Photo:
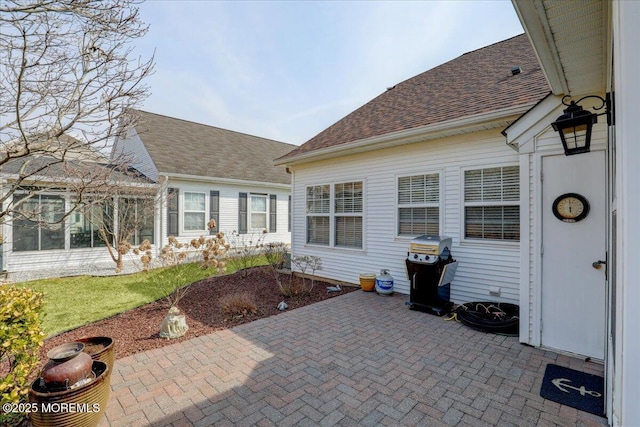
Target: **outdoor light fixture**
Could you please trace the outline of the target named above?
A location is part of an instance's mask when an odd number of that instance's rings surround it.
[[[590,150],[591,136],[593,124],[597,123],[597,119],[598,115],[607,114],[607,122],[610,126],[610,98],[608,93],[606,100],[596,95],[589,95],[579,99],[578,101],[571,101],[569,105],[565,102],[572,97],[568,95],[562,98],[562,103],[567,107],[564,112],[552,125],[553,129],[560,133],[565,155],[570,155],[589,152]],[[595,111],[605,108],[605,113],[596,114],[584,109],[578,104],[588,98],[594,98],[599,100],[603,104],[597,107],[593,107]]]

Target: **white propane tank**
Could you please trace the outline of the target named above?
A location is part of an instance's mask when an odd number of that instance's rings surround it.
[[[375,288],[377,293],[380,295],[390,296],[393,292],[394,278],[389,274],[389,270],[385,269],[381,269],[380,273],[376,278],[376,283]]]

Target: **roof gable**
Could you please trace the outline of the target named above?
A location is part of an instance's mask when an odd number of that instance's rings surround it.
[[[317,150],[344,145],[365,139],[463,118],[517,106],[533,105],[549,92],[549,88],[536,57],[525,34],[470,52],[398,84],[340,120],[285,156],[280,161]],[[513,75],[511,71],[512,67],[520,67],[521,73]]]
[[[206,125],[138,110],[130,110],[136,117],[135,130],[160,174],[173,174],[269,183],[290,184],[290,178],[285,169],[274,165],[273,159],[282,156],[297,146],[293,145]]]

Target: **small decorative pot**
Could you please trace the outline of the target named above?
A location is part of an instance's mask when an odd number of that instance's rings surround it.
[[[359,275],[360,285],[362,290],[366,292],[370,292],[374,291],[376,282],[376,274],[370,273],[364,273]]]

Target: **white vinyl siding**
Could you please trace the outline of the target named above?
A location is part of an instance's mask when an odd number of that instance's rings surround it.
[[[205,231],[206,206],[206,194],[203,192],[184,192],[184,218],[183,222],[185,231]]]
[[[511,166],[518,163],[519,154],[506,145],[503,138],[496,136],[494,130],[469,134],[421,142],[338,158],[293,166],[293,183],[292,247],[294,256],[314,255],[322,258],[323,268],[318,274],[327,278],[357,284],[359,273],[377,273],[382,269],[388,269],[394,278],[394,289],[400,293],[409,293],[409,286],[404,262],[412,235],[398,235],[398,178],[433,173],[439,173],[439,234],[453,238],[452,256],[460,263],[451,288],[451,300],[457,303],[492,300],[519,303],[520,263],[520,242],[507,242],[494,240],[464,239],[464,170]],[[307,220],[311,215],[307,213],[306,196],[308,188],[318,185],[359,181],[363,178],[363,245],[361,250],[307,243]],[[500,297],[490,296],[489,287],[500,287]]]
[[[464,171],[464,193],[465,229],[464,236],[468,239],[486,239],[520,241],[520,207],[519,166],[510,166],[468,170]]]
[[[439,173],[398,177],[398,228],[397,232],[398,236],[413,236],[425,234],[439,235],[440,213],[440,208],[439,204],[440,196],[440,182]]]

